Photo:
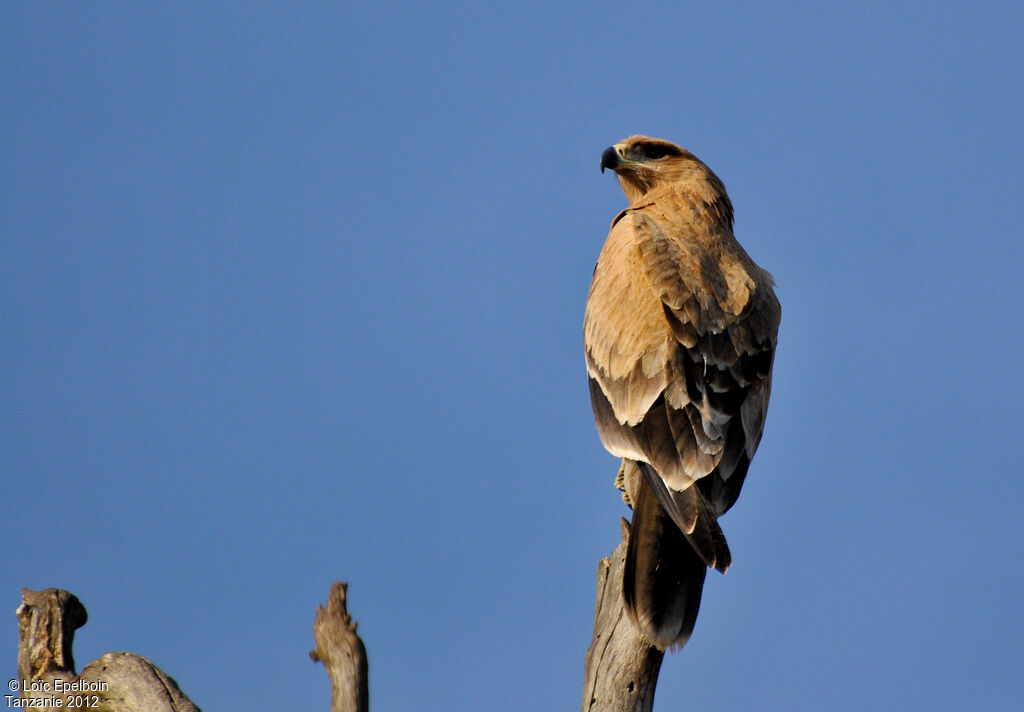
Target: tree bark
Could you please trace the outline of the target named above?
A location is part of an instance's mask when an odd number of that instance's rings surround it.
[[[330,590],[326,607],[319,606],[314,623],[314,638],[317,646],[310,653],[311,660],[324,663],[331,683],[332,695],[331,712],[368,712],[368,665],[365,646],[356,632],[357,626],[347,611],[347,583],[334,583]]]
[[[598,565],[596,602],[593,638],[586,654],[582,712],[651,712],[657,680],[664,654],[645,640],[625,612],[623,604],[623,576],[629,524],[622,519],[622,540],[610,556],[601,560]]]
[[[61,700],[61,709],[88,712],[200,712],[198,708],[181,692],[175,681],[146,659],[131,653],[107,653],[87,665],[80,674],[76,674],[72,651],[74,632],[87,622],[87,612],[76,596],[66,591],[50,588],[42,591],[22,590],[22,604],[17,610],[19,625],[18,671],[20,680],[16,681],[24,707],[29,709],[55,706],[53,700]]]
[[[12,682],[6,701],[8,707],[32,709],[58,706],[54,703],[60,699],[60,708],[77,712],[201,712],[181,690],[176,682],[145,658],[131,653],[106,653],[76,674],[72,650],[75,631],[87,622],[87,611],[77,598],[67,591],[51,588],[40,591],[22,589],[22,603],[17,610],[19,626],[18,680]],[[326,608],[319,606],[314,623],[315,650],[310,653],[311,659],[324,663],[331,681],[332,693],[332,712],[368,712],[367,658],[364,644],[356,633],[357,625],[348,613],[346,603],[347,584],[335,583],[330,590]]]
[[[87,611],[77,598],[69,592],[53,588],[40,591],[22,589],[22,605],[16,610],[19,623],[18,685],[22,708],[52,707],[54,700],[60,699],[62,709],[85,712],[201,712],[180,689],[175,681],[145,658],[131,653],[106,653],[76,674],[72,648],[75,631],[87,622]],[[587,712],[651,712],[663,652],[646,642],[625,613],[622,601],[622,585],[628,526],[623,519],[623,540],[609,557],[599,561],[593,638],[586,654],[582,711]],[[315,649],[309,653],[312,660],[324,663],[332,687],[332,712],[368,712],[368,665],[366,649],[347,610],[347,584],[335,583],[330,590],[326,606],[319,607],[314,622]]]

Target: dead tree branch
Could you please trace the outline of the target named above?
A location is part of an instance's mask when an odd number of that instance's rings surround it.
[[[664,653],[648,643],[625,613],[622,597],[623,585],[623,572],[628,535],[628,522],[622,520],[623,540],[608,558],[602,559],[598,564],[595,614],[593,638],[586,654],[582,712],[651,712],[657,680]]]
[[[11,690],[18,689],[18,702],[8,699],[8,705],[29,709],[57,706],[76,712],[201,712],[181,690],[176,682],[145,658],[131,653],[107,653],[85,666],[80,674],[76,674],[72,651],[75,631],[87,622],[87,611],[75,595],[63,590],[52,588],[39,591],[22,589],[22,603],[16,611],[19,624],[18,678]],[[315,649],[310,653],[311,659],[325,664],[332,687],[332,712],[368,712],[368,667],[365,647],[356,632],[357,625],[348,613],[346,602],[347,584],[335,583],[330,590],[326,607],[319,607],[314,622]]]
[[[311,659],[324,664],[331,682],[332,700],[331,712],[368,712],[368,666],[365,646],[356,632],[357,626],[347,611],[347,583],[334,583],[330,591],[326,607],[319,607],[314,622],[314,638],[317,646],[310,653]]]
[[[72,649],[75,630],[83,626],[87,620],[86,610],[77,598],[67,591],[51,588],[40,591],[22,589],[22,603],[17,612],[19,627],[18,664],[20,695],[24,708],[53,707],[55,700],[61,700],[60,708],[67,710],[97,712],[194,712],[200,711],[178,687],[175,681],[146,659],[131,653],[107,653],[88,665],[76,675]]]

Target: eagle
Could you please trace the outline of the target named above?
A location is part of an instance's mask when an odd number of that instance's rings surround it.
[[[615,217],[593,273],[584,320],[584,346],[593,413],[603,446],[623,461],[615,484],[633,510],[624,569],[623,606],[646,640],[661,650],[681,648],[691,637],[708,566],[724,573],[731,564],[731,553],[717,519],[735,504],[764,428],[781,311],[771,275],[754,263],[733,235],[733,207],[721,180],[702,161],[680,146],[662,139],[634,135],[604,150],[599,167],[613,169],[630,204]]]

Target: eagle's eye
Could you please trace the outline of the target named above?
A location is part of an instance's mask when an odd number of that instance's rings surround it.
[[[668,155],[669,151],[665,146],[654,144],[647,144],[640,147],[640,151],[644,157],[650,160],[655,160]]]

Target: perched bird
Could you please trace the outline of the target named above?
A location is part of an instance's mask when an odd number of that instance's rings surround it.
[[[584,345],[593,411],[605,449],[624,460],[616,483],[633,509],[624,573],[624,601],[627,612],[647,640],[662,650],[684,646],[695,625],[707,566],[725,572],[732,558],[717,518],[734,505],[762,435],[771,387],[771,374],[781,312],[770,274],[755,264],[733,236],[733,208],[720,179],[690,152],[668,141],[635,135],[603,151],[600,167],[614,170],[631,205],[615,217],[593,274],[584,321]]]

